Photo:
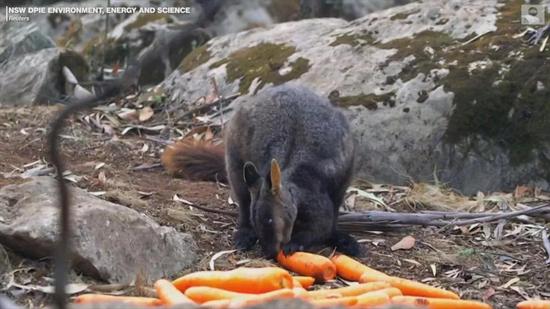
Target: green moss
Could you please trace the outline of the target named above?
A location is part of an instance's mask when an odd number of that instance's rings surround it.
[[[119,63],[123,63],[128,56],[129,51],[126,45],[119,42],[112,38],[107,38],[105,49],[105,62],[108,64]],[[89,40],[83,47],[82,53],[86,56],[92,58],[96,57],[100,57],[103,53],[103,45],[104,39],[103,34],[99,34]]]
[[[372,44],[376,41],[370,33],[365,33],[367,34],[344,34],[337,37],[335,39],[330,45],[331,46],[336,46],[345,44],[349,45],[353,47],[360,45]]]
[[[209,68],[214,68],[226,64],[227,78],[230,82],[240,79],[239,89],[242,94],[247,93],[253,81],[258,78],[259,82],[257,90],[261,89],[266,84],[271,83],[275,85],[283,83],[290,80],[296,79],[309,70],[310,67],[309,60],[300,57],[289,64],[291,70],[282,76],[279,71],[295,51],[295,47],[282,44],[262,43],[255,46],[241,49],[233,53],[226,58],[212,64]]]
[[[444,139],[453,144],[463,143],[464,149],[479,149],[476,145],[481,139],[491,141],[507,150],[512,164],[517,165],[527,162],[536,156],[547,161],[550,168],[550,159],[545,159],[541,150],[541,141],[548,141],[550,137],[550,105],[548,101],[550,94],[550,51],[540,53],[537,46],[529,46],[514,36],[522,31],[521,23],[517,22],[523,1],[515,0],[507,2],[500,10],[496,24],[497,30],[466,44],[462,44],[475,37],[475,33],[459,42],[445,33],[426,31],[417,34],[410,38],[403,38],[384,43],[373,43],[374,46],[384,49],[395,49],[396,53],[389,58],[382,68],[394,61],[401,61],[411,54],[415,58],[396,76],[389,77],[386,81],[389,85],[398,78],[405,82],[421,74],[429,74],[431,70],[445,68],[449,70],[449,74],[441,79],[438,83],[443,85],[445,90],[454,94],[454,107]],[[378,107],[377,103],[386,101],[391,106],[391,99],[360,95],[341,99],[340,104],[345,106],[362,105],[372,109]],[[345,35],[338,38],[333,44],[355,44],[355,36]],[[469,71],[469,65],[477,61],[486,61],[493,65]],[[419,94],[419,101],[423,102],[427,97],[427,93]],[[510,66],[507,72],[501,70],[504,66]],[[426,47],[430,47],[434,52],[427,52]],[[550,181],[550,169],[546,172]],[[518,51],[522,53],[522,57],[517,56]],[[395,16],[401,18],[406,16]]]
[[[74,46],[75,45],[80,42],[80,37],[82,33],[82,25],[81,21],[77,19],[78,20],[75,20],[71,21],[64,34],[58,39],[57,40],[57,45],[61,47],[65,47],[65,48]]]
[[[172,21],[170,15],[165,13],[153,13],[151,14],[139,14],[136,19],[136,20],[131,23],[130,23],[124,27],[124,30],[129,31],[133,29],[136,29],[140,28],[145,25],[152,22],[163,19],[168,23]]]
[[[388,105],[393,107],[395,104],[394,98],[394,93],[389,93],[381,95],[369,94],[362,94],[354,96],[350,96],[340,97],[336,100],[338,106],[342,107],[359,106],[363,106],[370,110],[376,110],[378,107],[378,103],[382,103],[384,105]]]
[[[459,256],[468,257],[472,256],[478,253],[476,251],[474,248],[463,248],[463,250],[460,250],[458,253]]]
[[[399,13],[391,17],[390,20],[403,20],[408,18],[408,16],[415,14],[419,12],[419,10],[414,10],[412,11]]]
[[[454,143],[463,142],[469,143],[468,148],[474,149],[479,137],[493,141],[507,150],[511,163],[517,165],[532,159],[537,153],[541,142],[550,138],[550,123],[547,119],[550,115],[550,106],[547,99],[550,95],[550,77],[547,73],[550,69],[549,52],[539,53],[537,47],[525,46],[519,39],[512,37],[519,32],[521,25],[513,22],[520,14],[521,1],[513,1],[506,4],[501,10],[500,17],[497,22],[497,31],[487,35],[467,45],[450,55],[450,59],[458,60],[459,65],[452,69],[444,81],[445,89],[454,93],[455,110],[452,116],[445,136],[447,141]],[[489,59],[494,65],[482,70],[474,70],[469,74],[467,64],[482,59]],[[523,51],[523,59],[510,59],[510,53]],[[509,71],[502,76],[498,72],[502,65],[511,64]],[[542,83],[545,89],[537,89],[537,83]],[[499,79],[497,86],[492,84]],[[498,49],[490,48],[497,45]]]
[[[179,66],[179,68],[182,72],[186,72],[190,71],[211,59],[211,55],[208,49],[206,44],[195,49],[184,57],[182,61]]]
[[[412,38],[404,38],[393,40],[389,42],[381,44],[376,44],[377,47],[385,49],[395,49],[398,51],[387,60],[383,67],[394,61],[400,61],[410,55],[414,56],[414,60],[406,66],[398,76],[401,80],[405,82],[415,77],[420,73],[427,74],[433,69],[440,67],[434,59],[435,55],[430,54],[425,49],[430,46],[435,52],[443,54],[443,50],[453,44],[454,40],[448,34],[439,32],[429,31],[425,31],[417,34]]]

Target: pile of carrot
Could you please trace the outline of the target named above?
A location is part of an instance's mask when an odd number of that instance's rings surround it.
[[[416,306],[420,308],[437,309],[455,308],[460,309],[492,309],[489,304],[471,300],[462,300],[456,293],[411,280],[391,276],[367,266],[345,255],[337,254],[330,258],[305,252],[298,252],[288,256],[281,253],[277,256],[277,262],[286,269],[275,267],[251,268],[243,267],[228,271],[202,271],[189,274],[172,281],[161,279],[154,284],[158,298],[102,295],[98,294],[85,294],[75,297],[74,303],[124,302],[151,307],[164,305],[195,304],[205,308],[242,308],[277,299],[299,298],[319,308],[338,305],[351,308],[375,308],[389,304],[402,304]],[[315,282],[322,283],[338,277],[358,283],[346,287],[330,289],[308,290]],[[550,309],[550,301],[532,300],[517,304],[517,309]],[[288,271],[296,272],[299,276],[292,276]]]

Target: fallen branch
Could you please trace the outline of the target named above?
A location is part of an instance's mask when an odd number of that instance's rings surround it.
[[[539,214],[544,214],[550,210],[550,204],[546,204],[535,207],[508,213],[473,213],[432,211],[420,213],[399,213],[380,211],[354,212],[346,213],[341,214],[338,219],[338,228],[343,231],[354,232],[361,232],[371,230],[383,230],[398,229],[414,225],[427,226],[448,227],[469,225],[473,224],[495,222],[501,220],[509,219],[524,215],[535,216]],[[237,216],[237,212],[214,209],[202,206],[192,205],[203,211],[227,215],[233,217]]]
[[[528,215],[533,216],[536,214],[544,213],[550,209],[550,205],[547,204],[523,210],[507,213],[477,213],[479,214],[444,212],[418,213],[395,213],[379,211],[373,211],[362,213],[350,213],[339,216],[338,227],[348,230],[347,227],[355,229],[360,226],[367,227],[374,224],[379,225],[388,225],[386,226],[396,225],[400,226],[407,225],[438,226],[438,227],[459,226],[469,225],[479,223],[485,223],[492,222],[504,219],[508,219],[523,215]],[[469,219],[461,220],[465,217]]]
[[[458,226],[478,223],[482,223],[515,217],[522,215],[528,215],[533,216],[537,214],[545,213],[550,210],[550,204],[545,204],[536,207],[508,213],[475,213],[431,211],[418,213],[397,213],[381,211],[353,212],[344,214],[339,217],[339,222],[373,222],[382,223],[384,222],[397,224],[418,225],[444,226],[451,225]],[[456,220],[458,219],[468,219],[466,220]]]

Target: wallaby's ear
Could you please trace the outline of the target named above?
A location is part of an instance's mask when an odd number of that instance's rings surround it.
[[[276,195],[280,193],[281,189],[281,172],[280,167],[276,159],[272,159],[271,164],[270,174],[271,186],[271,190],[273,195]]]
[[[249,188],[255,186],[260,178],[260,176],[255,166],[252,162],[249,161],[244,164],[243,171],[243,175],[245,182]]]

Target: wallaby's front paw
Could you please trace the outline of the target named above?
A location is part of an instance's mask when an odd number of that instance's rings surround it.
[[[344,254],[352,256],[357,256],[361,255],[361,249],[359,243],[353,237],[348,234],[342,232],[336,231],[333,237],[333,244],[336,248],[336,250]]]
[[[304,246],[298,243],[292,241],[284,245],[282,249],[284,254],[287,255],[300,251],[304,251]]]
[[[242,229],[238,229],[234,236],[235,247],[239,250],[246,251],[252,249],[252,248],[255,244],[257,242],[257,238],[253,230],[245,228],[240,228]]]

